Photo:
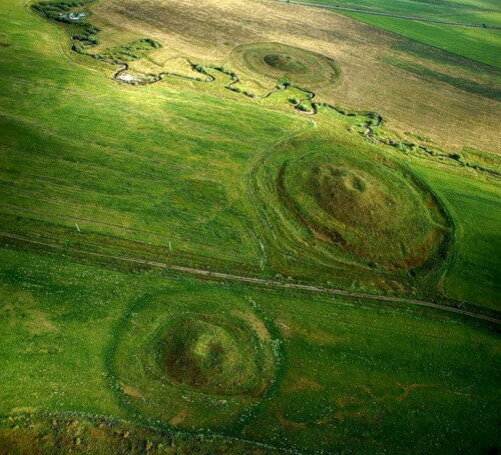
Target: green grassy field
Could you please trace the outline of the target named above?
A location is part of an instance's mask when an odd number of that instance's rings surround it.
[[[41,411],[64,416],[67,410],[75,421],[98,415],[183,434],[213,433],[311,453],[355,450],[359,453],[373,453],[381,447],[396,453],[411,445],[420,453],[453,453],[459,448],[469,451],[496,445],[497,371],[499,367],[499,337],[482,324],[427,310],[403,310],[402,306],[252,288],[176,278],[153,271],[125,272],[118,262],[111,268],[79,264],[80,259],[4,246],[0,274],[3,304],[0,319],[2,367],[0,386],[0,415],[29,415]],[[256,353],[254,367],[266,365],[269,379],[264,384],[250,385],[245,379],[245,367],[223,387],[179,380],[179,370],[169,362],[164,373],[158,370],[158,341],[180,317],[202,322],[211,313],[213,328],[201,330],[184,324],[188,339],[202,351],[208,330],[216,340],[224,342],[229,333],[251,337],[270,346],[269,357]],[[249,354],[240,357],[240,362],[251,362]]]
[[[437,193],[446,203],[456,226],[455,233],[456,239],[449,272],[445,279],[445,289],[453,296],[462,300],[481,301],[488,306],[497,307],[498,296],[501,291],[496,273],[491,272],[497,268],[495,264],[501,246],[498,234],[501,228],[501,220],[497,211],[492,209],[500,198],[499,186],[466,178],[460,178],[450,179],[450,175],[442,170],[421,168],[420,171]],[[478,288],[491,289],[482,295],[478,293]]]
[[[499,55],[499,48],[501,44],[501,31],[478,28],[452,26],[414,21],[404,19],[342,11],[335,11],[364,22],[398,34],[501,69],[501,59]],[[304,0],[307,2],[382,12],[399,15],[403,15],[450,21],[478,24],[501,25],[501,10],[497,1],[493,0],[473,0],[446,2],[425,2],[413,0],[364,0],[360,1],[346,0]]]
[[[323,111],[318,120],[297,116],[287,97],[305,95],[283,92],[259,101],[225,90],[227,76],[219,74],[215,84],[188,82],[180,78],[170,78],[168,85],[131,86],[118,85],[100,70],[102,64],[87,57],[58,52],[58,29],[39,18],[37,24],[48,44],[25,37],[1,50],[7,63],[3,68],[2,147],[2,228],[7,231],[50,239],[61,238],[64,244],[105,252],[143,257],[233,272],[285,276],[357,289],[422,295],[431,293],[439,275],[433,273],[425,286],[417,279],[423,274],[398,271],[399,266],[388,264],[375,273],[366,264],[379,262],[374,252],[388,249],[394,242],[375,230],[373,253],[360,253],[365,265],[360,268],[349,256],[350,244],[344,247],[345,264],[315,259],[315,268],[302,266],[311,246],[284,250],[262,215],[255,179],[263,156],[280,157],[280,143],[313,129],[329,131],[327,140],[315,147],[328,149],[330,143],[337,142],[339,150],[350,148],[370,155],[376,151],[356,132],[363,129],[364,117]],[[440,242],[440,235],[423,230],[428,245],[420,254],[418,246],[399,246],[401,252],[415,250],[415,255],[424,254],[412,267],[422,265]],[[29,10],[13,11],[27,22],[10,25],[14,30],[38,19]],[[322,250],[328,245],[317,230],[316,248]],[[384,150],[380,160],[388,161],[390,151]],[[282,222],[272,221],[271,229],[281,228]],[[392,202],[384,195],[381,204],[391,206]],[[416,204],[419,197],[415,187],[411,192]],[[486,273],[495,274],[497,260]],[[300,233],[301,242],[310,243],[309,238]],[[396,167],[401,157],[392,152],[395,161]],[[491,288],[476,292],[491,295]],[[39,119],[45,119],[43,128],[37,127]],[[284,204],[276,201],[267,208]],[[29,64],[21,75],[18,69]],[[484,303],[481,297],[473,303]]]
[[[485,453],[501,445],[496,427],[499,404],[499,337],[496,324],[445,311],[451,306],[499,318],[500,157],[469,148],[460,153],[442,149],[413,131],[398,136],[376,112],[359,112],[325,102],[314,90],[337,83],[343,69],[332,58],[269,40],[234,48],[224,63],[187,59],[173,70],[151,71],[150,54],[166,47],[164,42],[114,32],[113,42],[96,43],[107,33],[88,32],[91,26],[56,24],[18,0],[0,0],[0,231],[53,245],[29,244],[0,234],[0,453],[166,453],[368,453]],[[205,277],[199,273],[212,270],[240,276],[404,298],[404,303],[333,295]],[[440,65],[462,65],[460,58],[436,51],[424,63],[428,78],[437,77]],[[497,100],[497,88],[481,78],[492,70],[483,65],[476,85],[467,85],[471,94]],[[200,278],[179,272],[110,257],[119,256],[195,268]],[[405,298],[424,299],[445,306],[445,310],[408,305]],[[404,60],[430,49],[408,44]],[[477,74],[470,60],[463,71]]]

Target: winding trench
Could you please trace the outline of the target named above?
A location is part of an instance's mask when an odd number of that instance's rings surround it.
[[[209,66],[205,68],[199,64],[189,62],[193,71],[204,77],[197,77],[166,71],[155,74],[151,74],[143,78],[137,78],[131,75],[126,78],[129,67],[128,63],[124,62],[117,63],[108,61],[108,63],[119,65],[119,69],[113,74],[113,79],[121,84],[144,85],[159,82],[170,76],[197,82],[215,82],[216,78],[208,70],[216,71],[231,78],[230,82],[225,85],[226,89],[253,99],[266,99],[276,93],[289,89],[294,89],[306,95],[294,101],[293,106],[296,111],[305,115],[317,115],[321,107],[333,110],[342,115],[350,117],[358,116],[367,118],[360,134],[371,142],[392,147],[399,150],[404,149],[411,151],[417,150],[431,157],[438,156],[449,159],[453,162],[462,166],[497,177],[501,177],[501,172],[479,165],[456,160],[449,154],[438,149],[432,149],[423,145],[399,139],[393,139],[379,136],[376,128],[382,125],[384,121],[383,117],[375,112],[356,112],[344,110],[329,103],[312,101],[317,95],[310,90],[288,82],[279,84],[273,89],[261,95],[247,91],[243,91],[234,86],[242,81],[236,73],[221,66]],[[100,31],[90,23],[73,21],[73,25],[80,25],[84,34],[73,36],[73,42],[78,42],[82,44],[72,46],[72,50],[83,55],[100,60],[100,55],[89,53],[84,49],[95,47],[98,42],[94,37]],[[46,6],[45,2],[33,4],[32,8],[40,14],[49,19],[59,23],[68,23],[51,10],[45,10]],[[81,7],[96,1],[97,0],[83,0],[78,4],[63,2],[58,4],[63,4],[70,8]],[[326,7],[326,6],[297,1],[279,0],[284,2]]]
[[[261,95],[246,91],[242,91],[234,86],[242,81],[237,74],[220,66],[208,66],[207,68],[228,76],[232,80],[224,87],[232,92],[239,93],[249,98],[258,100],[269,98],[274,94],[289,89],[294,89],[302,92],[306,95],[296,100],[293,104],[295,110],[304,115],[315,115],[319,113],[319,108],[327,108],[347,117],[366,117],[363,130],[359,133],[371,142],[399,149],[404,147],[421,151],[432,157],[437,156],[437,151],[420,144],[411,142],[381,137],[375,129],[384,123],[384,118],[375,111],[363,112],[349,111],[326,102],[315,102],[316,94],[310,90],[291,83],[281,84]],[[113,79],[120,83],[138,85],[146,85],[162,81],[167,75],[187,80],[208,83],[218,80],[202,66],[190,62],[193,71],[202,74],[205,78],[189,76],[167,71],[161,72],[147,79],[124,80],[123,75],[128,71],[129,67],[125,62],[113,75]],[[501,173],[495,170],[486,167],[465,162],[460,162],[462,166],[497,177],[501,177]],[[448,153],[438,153],[441,157],[453,160]],[[310,103],[309,108],[303,103]]]
[[[266,92],[262,95],[238,89],[235,85],[241,82],[240,77],[234,72],[228,70],[221,66],[208,66],[207,68],[223,74],[231,78],[231,81],[224,87],[233,92],[241,94],[249,98],[256,99],[266,99],[276,93],[292,88],[305,93],[305,97],[297,100],[293,105],[301,114],[313,115],[318,113],[317,104],[312,102],[311,110],[302,107],[302,103],[310,101],[316,96],[315,93],[291,83],[280,84],[275,88]],[[207,78],[192,77],[173,72],[163,71],[153,76],[143,79],[125,79],[124,77],[129,69],[129,65],[124,63],[121,68],[113,74],[113,79],[121,83],[136,85],[145,85],[155,83],[161,81],[167,76],[172,76],[181,78],[187,80],[199,82],[216,82],[216,77],[211,74],[201,65],[190,62],[192,70],[203,75]]]

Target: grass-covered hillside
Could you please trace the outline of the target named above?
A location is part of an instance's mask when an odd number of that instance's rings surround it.
[[[328,11],[262,0],[245,9],[242,1],[42,1],[0,0],[0,431],[0,454],[171,454],[490,453],[498,449],[500,284],[500,164],[496,122],[501,88],[498,71],[473,60],[388,33]]]
[[[308,50],[334,60],[340,69],[339,82],[316,88],[323,100],[355,110],[375,110],[384,115],[389,126],[403,134],[407,132],[417,133],[447,147],[460,151],[466,146],[486,152],[501,153],[498,140],[497,120],[501,112],[498,101],[501,82],[499,70],[474,59],[423,44],[360,22],[324,9],[266,0],[253,0],[251,4],[246,0],[162,0],[143,2],[135,0],[107,0],[95,2],[91,7],[93,13],[92,21],[102,29],[98,49],[121,44],[145,37],[151,37],[162,43],[163,47],[149,54],[145,62],[140,61],[132,67],[147,68],[148,72],[158,72],[165,68],[178,68],[186,58],[197,63],[226,65],[244,75],[254,90],[267,88],[270,83],[269,78],[263,79],[248,65],[250,53],[242,54],[241,49],[255,46],[258,54],[263,44],[271,42]],[[456,36],[443,42],[455,42]],[[248,63],[241,64],[246,54]]]

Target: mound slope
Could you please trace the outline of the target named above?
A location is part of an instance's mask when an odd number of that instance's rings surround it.
[[[221,427],[233,423],[240,416],[251,411],[273,388],[277,374],[277,359],[273,342],[264,322],[248,308],[247,302],[228,293],[222,301],[209,292],[150,296],[144,297],[129,319],[125,321],[112,354],[114,368],[111,373],[120,392],[120,398],[134,412],[171,425],[189,427],[195,424],[198,428]],[[233,311],[227,312],[229,304]]]
[[[449,236],[448,219],[438,200],[420,180],[408,170],[391,160],[375,154],[369,158],[347,147],[308,135],[308,140],[301,139],[284,146],[274,158],[270,157],[257,176],[257,186],[269,213],[272,206],[278,216],[273,222],[281,233],[274,235],[274,242],[298,254],[296,245],[306,242],[309,246],[300,256],[315,256],[316,260],[327,264],[341,261],[389,271],[415,270],[440,263],[446,255]],[[262,191],[266,191],[275,196],[264,195]]]
[[[308,87],[331,86],[339,76],[339,69],[333,59],[301,48],[273,42],[247,43],[236,47],[231,54],[231,59],[257,77],[275,80],[286,77],[293,82]]]
[[[168,377],[178,384],[193,387],[199,390],[217,394],[230,395],[244,394],[257,395],[261,394],[269,383],[270,379],[262,367],[262,362],[269,362],[269,352],[264,351],[260,341],[256,334],[242,321],[238,319],[221,318],[214,315],[200,315],[196,317],[183,317],[167,330],[163,340],[162,354],[160,358],[161,365]]]

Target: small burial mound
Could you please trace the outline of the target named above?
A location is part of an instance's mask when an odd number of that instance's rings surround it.
[[[136,413],[154,421],[185,428],[214,428],[232,424],[258,404],[275,390],[278,357],[276,345],[265,324],[249,307],[248,302],[218,287],[186,293],[162,293],[146,296],[138,301],[134,311],[125,317],[110,356],[110,374],[114,379],[120,400]]]
[[[261,79],[277,81],[282,78],[287,78],[292,82],[308,88],[313,88],[334,83],[339,75],[339,68],[333,60],[323,55],[304,49],[273,42],[260,42],[238,45],[232,53],[231,59],[239,68],[239,72],[249,72]]]
[[[307,70],[307,66],[300,60],[291,55],[287,54],[282,54],[272,53],[264,56],[263,59],[266,64],[275,69],[291,74],[296,73],[303,72]]]

